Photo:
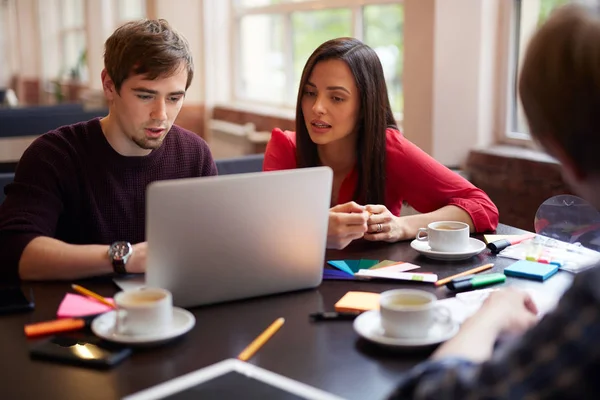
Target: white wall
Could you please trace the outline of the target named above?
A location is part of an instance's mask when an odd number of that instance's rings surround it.
[[[202,103],[203,98],[202,65],[203,31],[202,12],[203,2],[198,0],[155,0],[155,10],[156,15],[152,17],[165,19],[170,23],[172,27],[183,34],[188,40],[195,64],[194,78],[186,96],[185,105]]]
[[[493,140],[495,96],[494,85],[497,48],[497,22],[499,15],[499,0],[437,0],[435,9],[433,126],[431,155],[446,165],[460,165],[466,158],[469,151],[473,146],[490,144]]]

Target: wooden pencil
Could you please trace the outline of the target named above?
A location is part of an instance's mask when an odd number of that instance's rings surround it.
[[[492,263],[490,263],[460,273],[437,281],[435,284],[437,286],[441,286],[446,284],[452,280],[456,278],[468,275],[476,274],[476,273],[490,269],[495,265]]]

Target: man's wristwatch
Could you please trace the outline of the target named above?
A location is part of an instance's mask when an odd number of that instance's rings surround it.
[[[133,252],[133,246],[128,242],[122,241],[118,241],[109,246],[108,254],[112,262],[113,268],[115,273],[120,274],[127,274],[126,264]]]

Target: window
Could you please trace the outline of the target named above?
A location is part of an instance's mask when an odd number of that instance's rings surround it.
[[[233,80],[235,84],[233,90],[234,100],[294,108],[303,67],[310,55],[320,44],[330,39],[345,36],[355,37],[372,47],[380,57],[388,86],[388,91],[393,110],[401,114],[403,107],[402,85],[404,8],[400,1],[377,0],[233,0],[234,58]]]
[[[86,58],[86,41],[85,18],[85,10],[83,0],[60,0],[60,7],[61,12],[60,19],[60,35],[62,50],[61,78],[67,78],[83,82],[87,82],[88,78]]]
[[[546,20],[554,9],[569,2],[569,0],[514,0],[514,25],[513,66],[511,76],[511,86],[512,90],[508,118],[508,137],[512,139],[522,139],[529,140],[529,136],[527,124],[517,92],[517,78],[529,40],[538,27]]]
[[[118,0],[117,9],[117,16],[116,20],[119,25],[126,22],[146,17],[146,0]]]

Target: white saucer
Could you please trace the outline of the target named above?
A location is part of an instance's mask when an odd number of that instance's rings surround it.
[[[144,346],[157,345],[169,341],[186,333],[194,327],[195,323],[195,318],[193,314],[183,308],[173,307],[173,317],[172,326],[166,331],[162,333],[140,336],[129,335],[116,333],[114,328],[115,320],[115,311],[111,311],[99,316],[92,321],[91,328],[94,334],[103,339],[119,343]]]
[[[459,324],[451,319],[444,322],[436,322],[429,330],[426,336],[421,338],[396,338],[385,336],[383,329],[380,322],[380,314],[378,310],[372,310],[363,313],[355,319],[353,325],[354,329],[359,335],[365,339],[378,344],[386,346],[405,348],[414,348],[425,347],[441,343],[453,337],[459,331]]]
[[[474,238],[469,238],[469,245],[466,250],[458,252],[448,252],[432,251],[427,241],[413,240],[410,245],[414,249],[423,255],[432,259],[441,260],[462,260],[467,259],[476,255],[483,251],[486,247],[486,243]]]

